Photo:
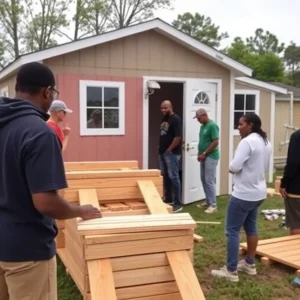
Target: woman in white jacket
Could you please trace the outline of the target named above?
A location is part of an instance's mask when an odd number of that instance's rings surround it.
[[[244,272],[250,275],[256,275],[255,256],[258,241],[257,228],[257,221],[258,209],[267,196],[267,187],[265,179],[265,174],[268,170],[272,149],[265,132],[261,129],[261,120],[257,114],[250,113],[240,117],[238,129],[242,138],[235,152],[233,160],[231,161],[229,173],[234,174],[234,184],[233,191],[228,203],[226,221],[227,251],[227,264],[219,270],[212,270],[212,275],[218,277],[225,278],[234,282],[239,282],[238,271]],[[247,236],[247,255],[245,260],[238,262],[239,243],[239,233],[243,226]]]

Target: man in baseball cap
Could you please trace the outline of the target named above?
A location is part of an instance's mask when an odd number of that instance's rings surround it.
[[[68,108],[64,102],[60,100],[54,100],[49,110],[50,113],[50,117],[47,123],[54,131],[58,138],[63,152],[65,151],[69,140],[70,128],[68,124],[64,125],[61,129],[60,124],[63,124],[67,114],[72,113],[72,110]]]

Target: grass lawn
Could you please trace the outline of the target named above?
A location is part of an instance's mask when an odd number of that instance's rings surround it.
[[[226,252],[225,251],[224,222],[228,197],[220,197],[218,201],[218,212],[211,215],[207,215],[194,204],[185,207],[183,212],[189,212],[195,220],[216,221],[221,221],[221,225],[205,225],[199,224],[196,233],[204,237],[204,242],[195,244],[194,251],[194,267],[207,300],[234,300],[238,299],[247,300],[267,300],[300,299],[299,288],[292,287],[291,282],[294,278],[295,270],[278,265],[269,267],[260,264],[258,259],[257,267],[258,269],[258,275],[253,277],[241,274],[239,283],[232,283],[218,279],[213,278],[210,274],[211,269],[224,265]],[[73,283],[71,278],[67,276],[63,265],[59,262],[58,270],[59,300],[72,300],[83,299]],[[263,239],[287,235],[287,230],[279,227],[281,219],[274,221],[266,221],[261,214],[259,217],[259,224],[260,238]],[[261,209],[272,209],[283,208],[283,200],[279,197],[273,197],[266,200]],[[245,241],[245,235],[241,232],[241,241]]]

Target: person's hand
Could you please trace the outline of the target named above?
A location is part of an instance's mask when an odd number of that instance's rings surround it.
[[[206,156],[202,154],[198,154],[198,160],[199,162],[203,162],[205,160]]]
[[[83,220],[88,220],[92,219],[101,218],[102,216],[101,212],[96,208],[89,204],[88,205],[84,205],[80,206],[79,215]]]
[[[287,193],[285,188],[280,188],[279,191],[281,195],[283,198],[287,198]]]
[[[63,129],[63,132],[65,136],[68,136],[70,133],[71,129],[68,124],[66,124]]]

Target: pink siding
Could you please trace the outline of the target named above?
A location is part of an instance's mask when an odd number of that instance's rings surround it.
[[[143,82],[142,78],[138,78],[115,76],[68,74],[57,74],[57,85],[60,92],[59,98],[64,101],[74,112],[68,116],[67,121],[71,128],[71,134],[68,147],[64,157],[65,161],[98,161],[121,160],[138,160],[140,169],[142,166],[142,103],[143,95],[142,90]],[[125,136],[80,136],[79,101],[79,80],[93,80],[116,81],[121,81],[125,82]]]

